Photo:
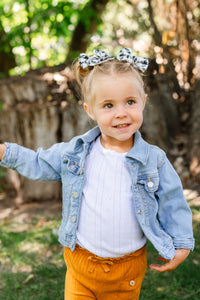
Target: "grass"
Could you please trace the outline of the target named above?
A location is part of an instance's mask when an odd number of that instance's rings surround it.
[[[141,293],[140,300],[161,300],[178,300],[182,299],[195,300],[200,300],[200,206],[190,206],[193,213],[193,221],[194,235],[196,243],[194,251],[190,253],[189,257],[180,265],[179,265],[177,269],[172,272],[160,273],[153,271],[148,268],[145,278],[143,282]],[[157,259],[157,253],[152,246],[149,242],[147,245],[148,263],[155,263]]]
[[[64,280],[66,269],[63,258],[63,248],[59,244],[57,240],[57,235],[54,229],[59,227],[59,220],[46,220],[40,224],[40,216],[36,219],[33,219],[26,230],[21,230],[20,227],[23,228],[23,224],[14,222],[1,225],[0,230],[0,300],[38,300],[63,299],[64,291]]]
[[[2,178],[4,178],[6,176],[6,172],[4,168],[0,167],[0,182]],[[0,192],[2,191],[1,185],[0,185]],[[1,105],[0,105],[0,109],[1,109]],[[1,103],[0,103],[1,104]]]
[[[0,300],[64,300],[64,282],[66,269],[64,263],[62,246],[58,243],[56,230],[59,228],[60,220],[52,217],[44,217],[41,212],[38,216],[32,219],[28,223],[13,221],[7,221],[0,225]],[[158,273],[149,269],[147,271],[145,278],[143,282],[140,300],[152,300],[167,299],[174,300],[183,299],[195,300],[200,299],[200,216],[200,211],[198,206],[192,207],[194,218],[194,230],[196,242],[196,246],[194,251],[190,255],[185,262],[180,265],[175,271],[167,273]],[[148,259],[148,264],[156,262],[157,253],[149,242],[147,245]]]

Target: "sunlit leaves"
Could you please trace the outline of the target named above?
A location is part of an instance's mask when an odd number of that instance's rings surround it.
[[[155,41],[154,30],[150,19],[147,0],[111,0],[109,1],[103,14],[103,24],[99,17],[92,7],[89,0],[15,0],[1,0],[0,5],[0,26],[5,34],[1,37],[0,50],[8,53],[12,47],[18,66],[14,71],[19,72],[21,67],[24,70],[39,67],[45,65],[49,66],[58,64],[65,61],[70,42],[77,25],[80,21],[84,24],[87,32],[90,32],[93,25],[94,19],[98,26],[92,37],[88,36],[88,52],[92,51],[94,47],[106,48],[115,55],[121,47],[129,47],[133,48],[137,55],[144,55],[155,59],[161,67],[165,67],[166,63],[166,59],[163,55],[162,51],[158,54],[154,47],[169,48],[169,54],[176,65],[175,66],[179,65],[179,71],[182,75],[180,83],[183,87],[187,80],[187,72],[189,57],[194,57],[199,50],[200,46],[198,39],[200,33],[198,21],[200,14],[200,9],[198,5],[198,1],[182,0],[177,1],[173,0],[160,1],[158,0],[151,0],[155,24],[158,28],[160,36],[160,43]],[[195,74],[195,68],[191,71]]]
[[[75,27],[78,21],[81,9],[88,1],[84,0],[80,1],[50,0],[20,0],[16,1],[8,0],[7,1],[3,0],[0,5],[0,18],[2,25],[16,58],[17,63],[22,66],[29,64],[29,67],[35,68],[44,65],[53,65],[58,64],[65,60],[66,50]],[[19,67],[14,71],[19,72]],[[3,45],[4,49],[7,46]]]
[[[149,20],[146,1],[133,0],[131,1],[120,0],[118,1],[110,1],[104,14],[103,20],[104,20],[103,24],[102,32],[103,33],[99,32],[100,37],[99,44],[106,45],[107,48],[114,48],[115,52],[121,47],[129,47],[133,48],[140,55],[144,55],[149,56],[148,49],[151,42],[151,36],[148,31],[150,25]]]

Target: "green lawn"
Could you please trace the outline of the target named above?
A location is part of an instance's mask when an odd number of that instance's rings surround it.
[[[193,223],[194,232],[194,236],[196,241],[195,249],[189,256],[177,269],[172,272],[160,273],[153,271],[150,269],[147,270],[145,278],[143,282],[140,300],[157,300],[161,299],[163,300],[167,299],[172,300],[186,299],[191,300],[200,300],[200,206],[191,206],[194,218]],[[157,253],[149,242],[147,246],[148,260],[148,264],[156,262],[157,257]]]
[[[66,269],[64,264],[63,255],[63,248],[59,244],[57,240],[57,233],[55,229],[59,229],[60,220],[50,217],[44,217],[40,211],[40,214],[26,223],[18,221],[7,221],[0,225],[0,300],[64,300],[64,281]],[[196,241],[195,251],[191,253],[187,260],[174,271],[169,273],[158,273],[148,269],[143,283],[140,300],[145,300],[168,299],[173,300],[184,299],[195,300],[200,299],[200,207],[196,206],[192,207],[194,218],[194,230]],[[149,264],[156,262],[157,254],[149,242],[147,246]]]
[[[46,219],[41,221],[41,216],[36,219],[32,219],[30,223],[26,226],[24,224],[15,222],[3,224],[0,228],[0,300],[38,300],[63,299],[64,291],[64,279],[66,270],[63,258],[63,248],[59,244],[57,240],[57,233],[53,231],[59,227],[59,221],[54,219]],[[26,228],[23,230],[24,225]]]

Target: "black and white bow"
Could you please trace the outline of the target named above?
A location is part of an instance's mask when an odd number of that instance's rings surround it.
[[[133,66],[137,69],[138,69],[143,72],[145,72],[147,70],[149,62],[147,58],[143,57],[140,57],[132,55],[132,52],[130,48],[125,48],[121,49],[117,57],[118,60],[120,61],[124,61],[134,65]]]
[[[84,69],[90,66],[93,66],[98,65],[109,60],[111,60],[115,58],[109,55],[109,54],[102,50],[96,49],[93,51],[94,55],[89,57],[89,56],[84,53],[81,53],[79,57],[79,62],[82,68]]]
[[[84,69],[90,66],[93,66],[98,65],[109,60],[115,59],[114,58],[114,57],[102,50],[96,49],[93,51],[94,55],[89,57],[86,53],[81,53],[79,57],[79,62],[82,68]],[[132,55],[132,52],[130,48],[124,48],[122,49],[121,49],[117,57],[118,60],[121,61],[127,62],[131,64],[137,69],[143,72],[145,72],[148,67],[148,59],[144,57],[139,57]]]

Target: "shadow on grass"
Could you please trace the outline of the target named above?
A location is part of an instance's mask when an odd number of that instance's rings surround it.
[[[9,222],[1,225],[0,230],[0,300],[64,300],[64,284],[66,269],[63,257],[63,248],[58,242],[57,232],[54,233],[55,228],[59,228],[59,221],[53,220],[46,220],[41,226],[40,223],[40,217],[31,221],[28,230],[24,231],[23,226],[24,224]]]

